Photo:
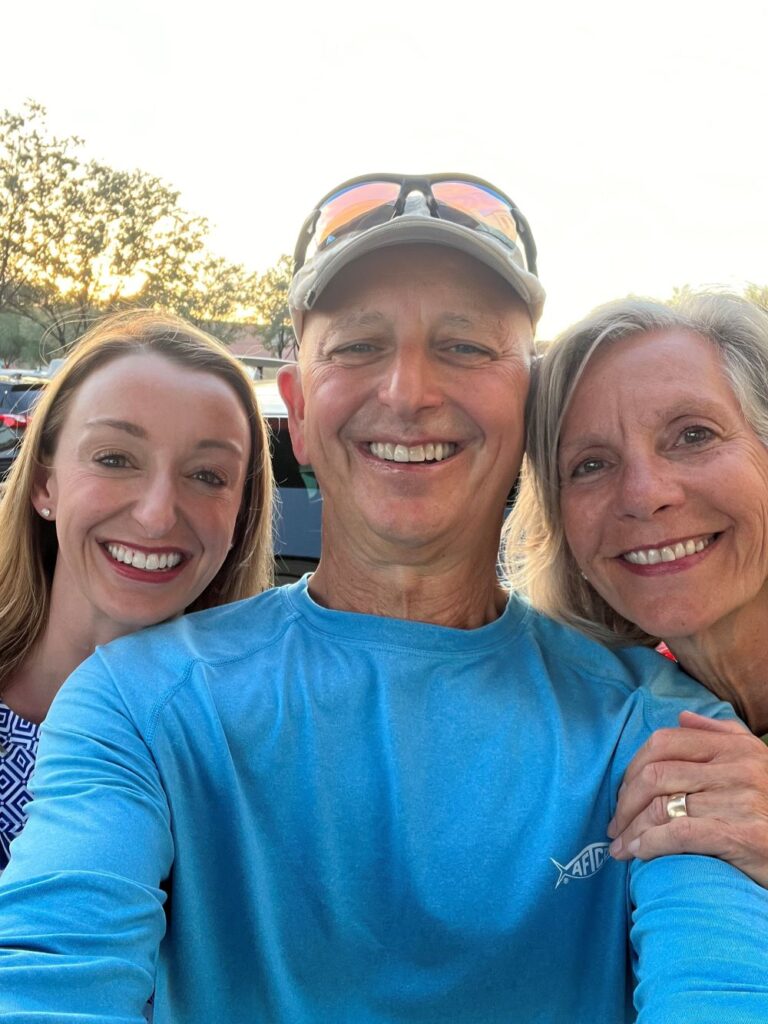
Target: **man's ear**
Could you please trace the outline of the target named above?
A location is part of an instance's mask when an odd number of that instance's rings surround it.
[[[55,520],[56,505],[58,493],[54,469],[43,465],[38,465],[34,471],[30,497],[33,506],[38,514],[50,521]]]
[[[299,465],[310,465],[310,460],[306,450],[304,423],[305,411],[305,402],[301,379],[301,371],[298,364],[280,368],[277,377],[277,383],[280,394],[287,408],[288,416],[288,425],[295,457]]]

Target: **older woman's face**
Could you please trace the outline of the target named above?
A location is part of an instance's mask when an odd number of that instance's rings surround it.
[[[702,337],[685,331],[673,330],[637,336],[607,346],[591,359],[564,420],[559,457],[562,508],[566,537],[580,569],[609,605],[650,634],[668,638],[694,635],[731,616],[742,615],[768,601],[768,451],[745,420],[714,347]]]

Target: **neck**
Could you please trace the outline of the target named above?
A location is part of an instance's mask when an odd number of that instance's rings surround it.
[[[754,733],[762,735],[768,732],[768,640],[765,629],[766,610],[759,601],[747,606],[722,619],[701,633],[683,638],[674,638],[665,641],[686,672],[700,681],[718,697],[729,702]]]
[[[52,702],[66,678],[94,651],[97,645],[105,644],[125,633],[115,623],[99,621],[96,616],[89,619],[81,615],[82,605],[76,605],[76,614],[72,614],[73,603],[57,584],[54,574],[48,620],[42,634],[24,662],[3,684],[2,697],[7,706],[26,720],[39,724],[44,720]]]
[[[437,558],[411,552],[390,552],[386,555],[355,552],[347,544],[335,545],[326,537],[320,562],[310,581],[309,590],[315,600],[331,609],[421,622],[461,629],[478,628],[495,620],[503,612],[507,597],[497,578],[495,570],[496,552],[472,552],[477,557]]]

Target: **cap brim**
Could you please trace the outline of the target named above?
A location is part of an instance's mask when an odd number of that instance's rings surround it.
[[[409,244],[432,244],[450,247],[478,260],[500,275],[526,303],[534,327],[543,311],[545,292],[537,277],[515,262],[513,251],[479,228],[473,229],[434,217],[403,215],[378,226],[343,238],[305,264],[294,277],[289,294],[289,305],[296,335],[300,340],[304,312],[311,310],[319,297],[334,277],[351,262],[367,254],[386,247]]]

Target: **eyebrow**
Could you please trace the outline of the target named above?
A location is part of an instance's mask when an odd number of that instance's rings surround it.
[[[377,311],[343,313],[332,320],[330,334],[350,329],[379,328],[383,325],[389,323],[390,318],[382,312]],[[481,321],[489,318],[482,315],[472,317],[459,313],[447,312],[438,318],[441,326],[457,329],[470,329]]]
[[[145,439],[148,437],[147,433],[143,428],[136,424],[129,421],[113,419],[106,417],[101,417],[85,421],[87,427],[94,427],[105,426],[126,432],[132,436]]]
[[[379,327],[388,320],[383,313],[378,311],[370,311],[368,312],[352,312],[344,313],[332,318],[330,329],[331,334],[352,328]]]
[[[123,431],[134,437],[145,440],[149,439],[148,433],[139,425],[129,421],[114,419],[107,417],[100,417],[86,421],[86,426],[90,428],[104,426]],[[229,451],[239,456],[243,454],[243,449],[241,445],[228,440],[212,438],[203,438],[195,445],[195,449],[216,449]]]
[[[678,419],[700,416],[706,418],[715,419],[730,411],[723,400],[704,398],[692,393],[676,400],[668,406],[660,408],[654,413],[657,423],[672,423]],[[605,444],[605,435],[599,435],[592,433],[586,433],[576,436],[575,440],[569,443],[564,442],[561,435],[558,447],[559,451],[567,451],[584,447],[599,446]]]
[[[476,317],[474,318],[464,315],[456,313],[447,313],[439,319],[442,326],[458,329],[470,329],[477,324],[480,318]]]

